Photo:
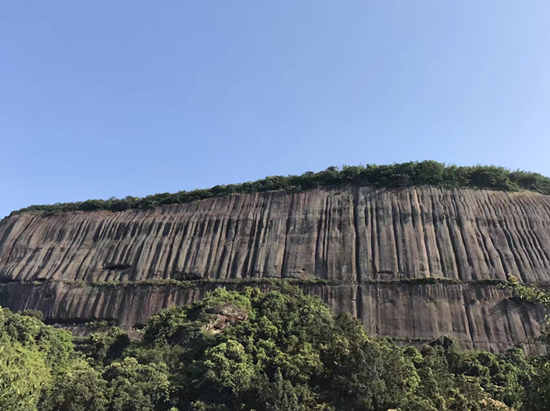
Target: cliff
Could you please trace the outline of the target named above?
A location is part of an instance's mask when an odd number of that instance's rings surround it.
[[[380,190],[371,187],[343,186],[335,188],[320,188],[297,193],[278,191],[211,198],[179,205],[167,205],[148,210],[65,212],[51,215],[29,212],[15,214],[0,221],[0,304],[15,310],[39,308],[50,322],[65,322],[110,319],[127,328],[142,323],[151,315],[164,307],[194,301],[216,286],[238,287],[248,283],[268,287],[277,285],[275,279],[289,278],[309,292],[320,296],[337,311],[347,311],[360,318],[369,333],[422,342],[445,334],[456,338],[466,347],[501,350],[520,343],[532,344],[545,313],[536,305],[516,303],[498,283],[512,273],[525,283],[545,285],[550,281],[550,197],[532,192],[506,192],[425,187]]]

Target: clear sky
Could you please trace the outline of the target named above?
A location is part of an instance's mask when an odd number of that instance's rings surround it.
[[[331,166],[432,159],[457,165],[492,164],[550,175],[550,6],[549,0],[373,1],[272,0],[226,1],[129,1],[20,0],[3,2],[0,11],[0,217],[15,209],[36,204],[170,192],[324,169]]]

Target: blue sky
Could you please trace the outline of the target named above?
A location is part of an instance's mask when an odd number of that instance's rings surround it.
[[[550,1],[340,1],[141,1],[19,1],[3,2],[0,12],[0,217],[15,209],[36,204],[170,192],[257,179],[268,175],[291,174],[320,170],[332,165],[398,162],[429,159],[460,165],[492,164],[550,174]]]

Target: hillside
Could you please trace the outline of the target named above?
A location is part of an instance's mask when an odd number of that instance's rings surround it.
[[[147,209],[80,211],[48,213],[29,211],[14,213],[0,222],[0,305],[16,310],[38,309],[44,312],[47,321],[67,324],[108,319],[126,328],[141,324],[162,308],[196,301],[208,291],[221,285],[235,289],[250,283],[273,288],[281,278],[299,285],[307,292],[318,295],[337,312],[349,312],[362,321],[368,333],[412,341],[427,341],[443,335],[453,336],[465,346],[499,351],[519,343],[531,343],[539,333],[543,312],[537,305],[516,303],[499,284],[513,274],[525,283],[543,285],[550,281],[550,196],[528,191],[508,192],[464,188],[422,187],[384,188],[348,184],[290,192],[284,190],[223,196]]]

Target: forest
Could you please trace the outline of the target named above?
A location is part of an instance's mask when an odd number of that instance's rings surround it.
[[[499,354],[463,349],[446,337],[418,346],[397,344],[389,339],[369,337],[359,322],[347,314],[334,315],[319,298],[306,295],[296,287],[282,283],[268,290],[250,287],[234,292],[219,287],[197,303],[165,310],[153,316],[132,338],[118,327],[103,327],[85,337],[72,336],[70,332],[43,323],[40,312],[16,312],[0,308],[0,410],[351,410],[545,410],[550,400],[550,357],[546,354],[527,356],[520,346]],[[511,298],[521,299],[525,304],[541,304],[550,308],[550,298],[545,291],[521,285],[513,277],[506,287],[512,287]],[[545,333],[541,338],[541,346],[549,342]]]
[[[503,167],[489,166],[447,166],[441,162],[430,161],[410,162],[388,165],[344,166],[340,168],[332,166],[321,172],[307,172],[301,175],[279,176],[272,176],[256,181],[239,184],[219,185],[206,189],[155,194],[141,198],[129,196],[122,199],[93,200],[47,205],[34,205],[12,212],[12,214],[28,211],[51,213],[70,211],[95,211],[100,210],[121,211],[129,209],[149,209],[161,205],[186,203],[197,200],[239,193],[250,193],[283,190],[290,192],[297,192],[309,189],[349,184],[354,185],[368,185],[379,188],[393,188],[428,185],[449,188],[467,188],[509,191],[529,190],[543,194],[550,195],[550,178],[536,173],[521,171],[510,171]]]

